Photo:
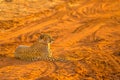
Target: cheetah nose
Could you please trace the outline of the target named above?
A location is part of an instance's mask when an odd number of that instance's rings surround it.
[[[54,39],[51,40],[54,41]]]

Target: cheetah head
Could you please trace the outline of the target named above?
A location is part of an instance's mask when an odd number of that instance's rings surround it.
[[[41,34],[39,38],[40,43],[41,41],[47,43],[52,43],[53,41],[53,39],[50,35],[46,34]]]

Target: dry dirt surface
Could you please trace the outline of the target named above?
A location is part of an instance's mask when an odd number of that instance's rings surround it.
[[[0,80],[120,80],[120,0],[0,0]],[[18,60],[19,59],[14,58],[14,51],[18,45],[30,45],[34,43],[37,38],[41,33],[46,33],[51,35],[55,39],[51,47],[54,57],[64,57],[71,60],[67,62],[60,62],[40,61],[30,62]]]

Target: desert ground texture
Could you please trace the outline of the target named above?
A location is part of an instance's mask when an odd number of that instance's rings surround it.
[[[120,80],[120,0],[0,0],[0,80]],[[25,45],[29,46],[33,44],[36,40],[42,33],[50,34],[54,38],[54,42],[51,45],[51,49],[54,57],[61,57],[71,60],[67,62],[53,61],[42,61],[44,60],[30,62],[17,59],[14,56],[14,52],[18,45]]]

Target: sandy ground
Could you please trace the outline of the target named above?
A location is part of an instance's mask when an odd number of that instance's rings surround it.
[[[120,0],[13,0],[7,3],[5,0],[1,0],[0,3],[0,80],[120,80],[120,4]],[[30,62],[18,60],[19,59],[14,58],[14,51],[18,45],[32,45],[41,33],[45,33],[49,34],[54,38],[54,42],[51,46],[52,52],[54,57],[64,57],[69,59],[72,61],[64,62],[60,62],[40,61]]]

